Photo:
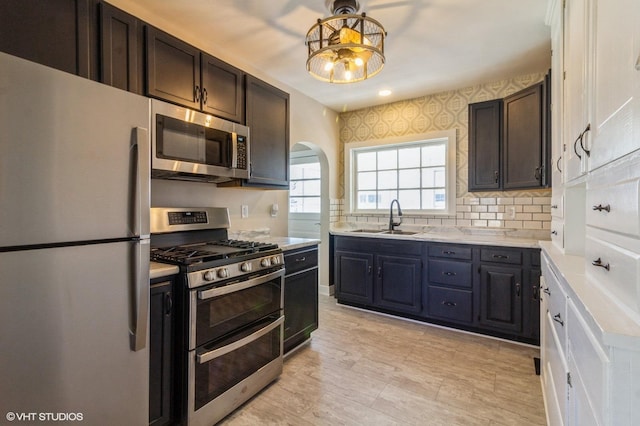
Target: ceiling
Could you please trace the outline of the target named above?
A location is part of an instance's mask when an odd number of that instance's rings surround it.
[[[336,111],[352,110],[513,77],[529,73],[546,71],[550,65],[550,29],[544,23],[547,0],[360,0],[360,10],[383,25],[388,33],[385,43],[386,65],[380,73],[368,80],[350,84],[332,84],[315,80],[305,69],[307,50],[304,42],[307,31],[317,20],[331,15],[326,0],[111,0],[109,2],[214,55],[250,72],[254,69],[301,92]],[[390,89],[392,94],[384,98],[377,95],[380,89]]]

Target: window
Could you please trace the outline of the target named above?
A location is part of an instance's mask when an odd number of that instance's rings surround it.
[[[456,151],[455,130],[387,140],[354,143],[346,145],[345,156],[346,171],[349,211],[366,213],[387,212],[393,199],[398,199],[403,210],[422,214],[455,215],[455,155]]]
[[[295,156],[292,152],[290,168],[290,187],[289,200],[290,204],[289,213],[320,213],[321,201],[321,170],[318,158],[315,154],[309,155]]]

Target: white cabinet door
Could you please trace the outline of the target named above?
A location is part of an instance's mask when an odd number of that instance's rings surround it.
[[[552,155],[550,167],[551,167],[551,172],[552,188],[559,188],[565,180],[562,171],[564,167],[563,163],[564,159],[562,138],[563,120],[563,61],[564,51],[563,47],[562,6],[562,2],[556,2],[556,6],[553,12],[553,17],[550,23],[551,27],[551,40],[552,46],[551,69],[551,121],[552,125],[551,140],[551,147]]]
[[[580,138],[588,124],[588,109],[589,105],[587,55],[589,43],[589,15],[590,0],[567,0],[565,4],[564,55],[564,119],[563,123],[564,131],[565,178],[565,183],[586,173],[586,155],[580,144]],[[588,142],[589,132],[582,139],[583,145]]]
[[[589,148],[591,152],[589,163],[589,170],[597,168],[628,153],[640,148],[640,62],[640,0],[594,0],[594,22],[593,81],[593,121],[591,131],[593,135]]]

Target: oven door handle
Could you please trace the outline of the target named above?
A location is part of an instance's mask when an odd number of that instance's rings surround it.
[[[208,290],[198,291],[198,299],[204,300],[227,294],[259,285],[279,277],[284,276],[285,272],[284,268],[280,270],[248,280],[220,287],[213,288]]]
[[[242,347],[262,337],[280,326],[284,323],[284,315],[278,318],[277,320],[265,327],[253,333],[252,334],[225,346],[205,353],[196,355],[196,359],[199,364],[203,364],[221,356],[225,355]]]

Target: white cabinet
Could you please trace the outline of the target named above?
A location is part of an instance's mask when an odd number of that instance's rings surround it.
[[[591,99],[593,120],[591,132],[593,137],[588,145],[591,153],[589,160],[589,169],[593,170],[640,148],[640,71],[638,61],[640,57],[640,2],[636,0],[593,0],[593,50],[591,56],[593,79],[593,86]]]

